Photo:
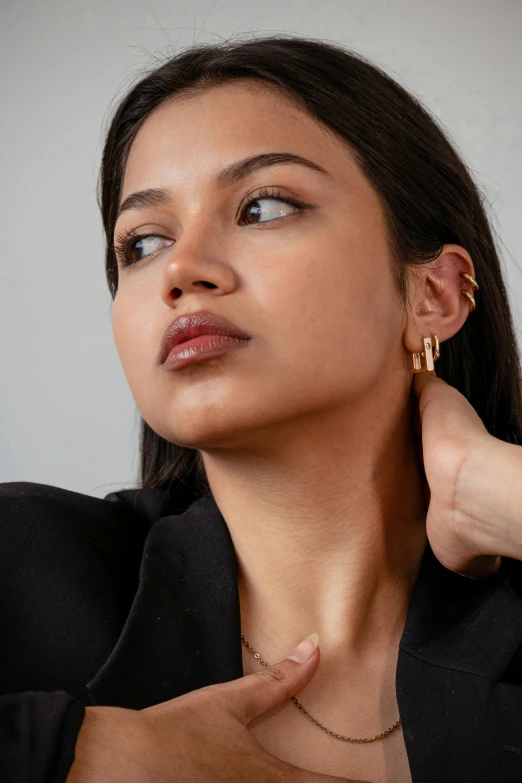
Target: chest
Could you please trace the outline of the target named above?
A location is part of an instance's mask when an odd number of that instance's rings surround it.
[[[265,749],[277,757],[295,766],[322,774],[371,783],[412,783],[409,765],[401,725],[384,737],[369,743],[349,743],[330,736],[315,725],[290,700],[259,716],[249,723],[249,730]],[[333,712],[330,708],[328,727],[333,731],[346,720],[346,709]]]
[[[274,756],[295,766],[313,772],[366,783],[413,783],[401,724],[383,737],[371,742],[351,743],[331,736],[311,721],[292,700],[288,699],[253,719],[248,725],[250,732],[264,748]],[[364,676],[351,678],[347,673],[334,679],[339,687],[333,688],[331,682],[322,682],[320,671],[296,697],[313,718],[330,730],[344,736],[370,737],[386,730],[396,721],[399,715],[395,686],[396,662],[393,656],[386,666]],[[260,669],[250,659],[247,651],[243,648],[243,670],[245,674]]]

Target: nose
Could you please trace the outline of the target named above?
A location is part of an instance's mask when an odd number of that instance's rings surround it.
[[[185,234],[171,252],[163,270],[162,289],[162,296],[165,302],[170,306],[184,295],[219,296],[231,293],[237,286],[237,274],[230,261],[226,256],[225,245],[220,249],[213,243],[210,249],[205,241],[191,240]]]

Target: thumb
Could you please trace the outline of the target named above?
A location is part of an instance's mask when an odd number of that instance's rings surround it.
[[[312,633],[305,639],[282,661],[258,672],[250,674],[227,683],[226,704],[229,711],[245,725],[272,707],[282,703],[301,691],[317,670],[320,658],[317,633]]]

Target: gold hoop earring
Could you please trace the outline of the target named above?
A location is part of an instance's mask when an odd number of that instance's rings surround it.
[[[469,300],[469,313],[473,312],[476,308],[476,304],[475,299],[473,293],[465,289],[461,289],[461,293],[465,295]],[[460,275],[469,282],[470,282],[474,290],[478,292],[479,287],[475,279],[470,275],[461,271]]]
[[[440,357],[439,341],[437,335],[433,334],[430,337],[423,337],[424,350],[420,352],[412,352],[413,369],[413,373],[417,373],[431,371],[435,371],[434,362]]]

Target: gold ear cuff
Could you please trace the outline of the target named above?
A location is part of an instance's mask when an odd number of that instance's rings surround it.
[[[461,288],[461,293],[465,295],[469,299],[470,305],[469,311],[472,312],[476,309],[476,303],[472,292]],[[474,290],[478,291],[479,287],[475,279],[470,275],[461,271],[461,276],[471,283]]]

